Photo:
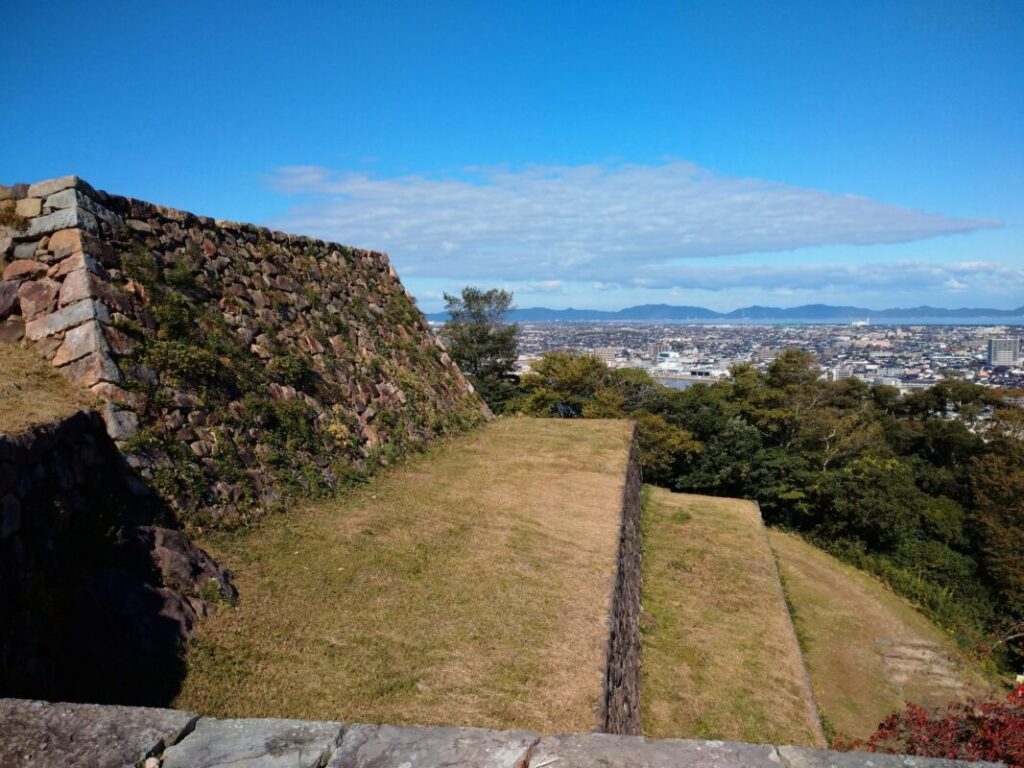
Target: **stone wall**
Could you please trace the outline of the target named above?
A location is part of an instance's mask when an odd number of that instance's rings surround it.
[[[130,469],[107,433],[100,415],[83,411],[63,420],[34,427],[19,435],[0,435],[0,690],[2,694],[105,702],[166,703],[175,693],[184,672],[179,650],[213,603],[236,598],[227,573],[176,529],[169,509]]]
[[[202,523],[234,524],[279,504],[289,493],[317,494],[396,458],[401,452],[488,416],[487,410],[435,337],[383,254],[201,216],[101,192],[74,176],[0,189],[0,341],[28,341],[71,380],[101,398],[106,428],[138,470],[183,517]]]
[[[617,567],[610,609],[606,672],[598,718],[598,730],[606,733],[636,735],[642,734],[640,701],[642,684],[640,664],[641,648],[640,628],[639,624],[642,593],[641,545],[642,479],[635,425],[625,474],[621,505]]]
[[[980,768],[995,768],[993,763],[971,763],[892,755],[829,751],[795,747],[675,739],[649,740],[642,737],[601,734],[570,734],[546,736],[526,731],[495,731],[471,728],[422,728],[274,719],[219,720],[171,710],[75,705],[0,699],[0,764],[8,768],[119,768],[136,765],[148,768],[213,768],[217,766],[258,766],[265,768],[442,768],[449,766],[472,766],[476,768],[665,768],[672,765],[699,768]]]

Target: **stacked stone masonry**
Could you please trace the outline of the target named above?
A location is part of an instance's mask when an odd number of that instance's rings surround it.
[[[0,698],[0,764],[7,768],[217,768],[448,768],[456,765],[477,768],[776,768],[953,768],[970,766],[992,768],[994,764],[851,752],[844,753],[795,747],[675,739],[649,740],[642,737],[601,734],[575,734],[544,736],[528,731],[497,731],[469,728],[421,728],[273,719],[220,720],[172,710],[47,703]]]
[[[30,343],[72,382],[98,396],[108,432],[139,470],[180,513],[233,524],[279,503],[283,492],[317,493],[388,460],[402,450],[463,427],[490,414],[430,330],[384,254],[209,218],[99,191],[71,176],[0,190],[0,341]]]
[[[640,620],[642,588],[641,547],[642,481],[637,437],[634,429],[625,474],[620,514],[620,527],[617,560],[608,626],[609,635],[606,656],[606,672],[598,714],[597,730],[610,734],[638,735],[642,733],[641,714],[641,653]]]

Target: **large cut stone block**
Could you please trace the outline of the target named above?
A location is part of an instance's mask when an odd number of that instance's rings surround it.
[[[27,281],[22,283],[18,291],[19,301],[23,318],[29,320],[42,313],[47,312],[52,308],[61,285],[54,281],[45,278],[34,281]]]
[[[558,768],[592,768],[596,766],[613,766],[617,768],[660,768],[665,765],[674,768],[781,768],[778,756],[773,746],[714,741],[696,741],[675,739],[649,740],[643,737],[594,733],[584,734],[558,735],[542,739],[531,753],[530,765],[551,765]]]
[[[67,189],[47,197],[44,206],[49,209],[65,209],[78,208],[86,210],[98,218],[106,221],[113,226],[118,226],[122,224],[120,217],[77,189]]]
[[[54,258],[58,260],[82,251],[82,231],[77,229],[66,229],[54,232],[48,243],[48,249],[54,254]]]
[[[94,277],[89,271],[84,269],[69,272],[60,287],[59,305],[63,307],[85,299],[96,298],[98,294],[93,285]]]
[[[67,365],[61,370],[74,385],[86,388],[101,382],[108,382],[114,384],[121,384],[123,380],[120,370],[109,354],[103,350],[88,355]]]
[[[123,441],[129,439],[137,433],[139,428],[139,420],[135,413],[120,408],[109,402],[104,404],[100,411],[104,421],[108,435],[115,441]]]
[[[79,252],[66,257],[51,268],[50,275],[56,277],[60,277],[71,273],[78,270],[88,270],[96,274],[99,268],[97,263],[93,257],[88,254]]]
[[[110,244],[90,234],[79,229],[69,229],[54,232],[48,243],[48,249],[53,255],[53,260],[57,261],[76,254],[85,253],[106,265],[115,265],[118,261],[116,253]]]
[[[107,350],[107,344],[100,324],[93,319],[69,330],[51,362],[55,366],[62,366],[91,354]]]
[[[31,197],[46,197],[62,190],[72,188],[87,191],[93,191],[91,186],[86,182],[77,176],[72,175],[63,177],[41,181],[30,185],[27,190],[26,196]]]
[[[96,215],[82,208],[76,208],[57,210],[52,213],[31,219],[27,230],[20,237],[30,238],[64,229],[79,228],[95,233],[99,231]]]
[[[409,768],[444,768],[448,766],[472,766],[476,768],[519,768],[526,765],[530,747],[538,741],[540,735],[526,731],[513,731],[503,732],[472,728],[413,728],[386,726],[357,725],[347,729],[341,745],[328,764],[328,768],[374,768],[388,766],[405,766]]]
[[[201,718],[193,731],[177,745],[165,750],[163,768],[212,768],[216,766],[230,766],[234,768],[316,768],[322,765],[340,741],[342,723],[304,721],[281,719],[246,719],[224,720]]]
[[[19,259],[12,262],[6,266],[3,272],[3,280],[8,281],[17,280],[32,279],[46,273],[48,268],[45,264],[31,259]]]
[[[0,699],[0,765],[9,768],[123,768],[136,765],[150,755],[159,753],[165,746],[173,743],[196,721],[196,715],[188,712],[142,707],[103,706],[90,704],[51,703],[11,699]]]
[[[26,326],[26,336],[31,340],[35,341],[79,325],[93,319],[105,322],[109,321],[109,313],[104,305],[92,300],[84,300],[64,307],[50,314],[31,320]]]

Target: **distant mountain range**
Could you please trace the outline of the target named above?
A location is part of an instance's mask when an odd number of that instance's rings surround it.
[[[1024,306],[1008,310],[985,308],[968,308],[950,309],[925,306],[876,310],[861,307],[814,304],[785,308],[754,305],[723,313],[701,307],[660,304],[647,304],[629,307],[616,311],[576,309],[571,308],[560,310],[539,307],[515,309],[508,317],[513,322],[572,322],[605,321],[661,322],[752,321],[794,321],[847,322],[866,319],[882,321],[888,318],[898,318],[903,320],[924,319],[947,319],[951,321],[976,318],[1007,319],[1024,319]],[[447,311],[426,314],[428,320],[443,321],[448,319]]]

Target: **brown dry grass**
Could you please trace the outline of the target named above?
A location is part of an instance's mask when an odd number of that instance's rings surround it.
[[[52,421],[69,416],[79,410],[93,406],[92,399],[82,392],[75,389],[57,372],[33,350],[13,344],[0,342],[0,434],[16,434],[34,425]]]
[[[673,493],[650,487],[644,514],[644,609],[648,613],[643,634],[643,721],[645,733],[653,737],[691,737],[806,745],[822,745],[807,685],[805,668],[779,588],[777,573],[757,506],[747,501]]]
[[[838,734],[851,738],[867,738],[884,716],[901,708],[906,699],[928,706],[940,706],[971,694],[982,695],[989,689],[981,674],[952,661],[955,656],[951,639],[912,606],[872,576],[847,565],[792,534],[773,530],[770,535],[790,595],[819,706]]]
[[[344,499],[313,503],[268,521],[246,534],[212,536],[202,543],[235,572],[242,599],[237,607],[221,609],[205,623],[188,656],[188,676],[175,705],[218,716],[272,716],[374,722],[526,727],[544,732],[589,730],[594,726],[607,633],[606,618],[615,565],[621,492],[630,430],[628,422],[514,419],[498,420],[384,474]]]

